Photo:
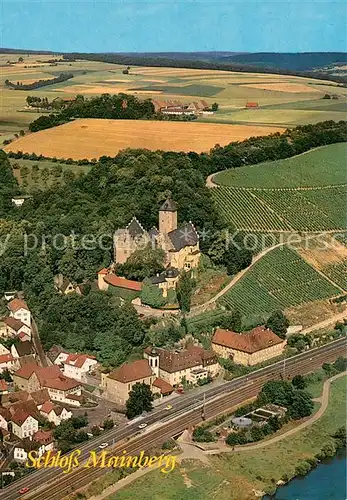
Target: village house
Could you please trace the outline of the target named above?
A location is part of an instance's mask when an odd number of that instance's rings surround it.
[[[156,276],[149,278],[149,279],[152,284],[157,285],[161,289],[163,297],[167,297],[170,289],[175,290],[179,275],[179,270],[173,267],[169,267],[159,274],[159,272]]]
[[[237,364],[252,366],[265,361],[274,357],[280,356],[283,352],[286,345],[286,341],[277,336],[273,331],[261,326],[259,326],[248,332],[241,334],[232,331],[219,328],[216,330],[212,339],[212,349],[217,355],[223,358],[230,359]]]
[[[0,319],[0,337],[16,337],[23,338],[24,334],[29,340],[31,337],[31,330],[30,326],[26,325],[22,321],[11,316],[7,316],[9,317],[4,317]]]
[[[83,381],[87,381],[87,375],[91,372],[93,368],[95,369],[98,364],[96,357],[84,354],[69,354],[67,358],[63,362],[63,373],[68,377],[78,380]]]
[[[70,354],[66,351],[65,351],[63,347],[59,345],[53,345],[49,350],[47,353],[48,358],[52,361],[52,363],[57,365],[63,367],[63,361],[65,361],[69,355]]]
[[[182,379],[195,385],[201,379],[205,379],[209,377],[213,378],[217,375],[220,369],[217,358],[214,352],[206,350],[199,346],[190,345],[186,349],[176,350],[169,350],[158,348],[153,348],[149,347],[144,350],[144,356],[148,361],[153,372],[160,378],[164,380],[172,386],[176,387],[182,383]]]
[[[142,283],[137,281],[129,280],[123,277],[118,276],[114,274],[111,268],[109,269],[104,268],[98,272],[98,286],[99,290],[107,291],[110,286],[120,288],[134,292],[140,292],[142,288]]]
[[[11,417],[12,431],[18,438],[23,439],[31,436],[38,431],[38,420],[32,416],[29,412],[23,409],[18,409]]]
[[[7,370],[11,372],[15,371],[18,367],[18,362],[13,356],[11,353],[6,353],[8,354],[4,354],[0,355],[0,373],[1,373],[5,370]]]
[[[72,412],[64,407],[59,405],[54,405],[52,402],[48,401],[42,405],[40,409],[40,414],[48,420],[56,425],[60,425],[61,422],[68,419],[72,417]]]
[[[198,346],[190,346],[186,349],[172,351],[148,347],[144,351],[144,359],[124,364],[108,374],[102,374],[101,386],[105,389],[105,397],[114,401],[120,405],[124,406],[135,383],[144,383],[150,386],[153,393],[157,394],[161,397],[169,394],[173,392],[174,388],[181,384],[183,379],[195,385],[201,379],[209,377],[214,377],[219,373],[220,367],[215,354]]]
[[[13,452],[13,457],[15,461],[22,462],[26,462],[28,458],[28,453],[33,450],[36,450],[39,457],[43,455],[48,451],[54,451],[54,440],[53,435],[51,430],[38,430],[34,435],[33,433],[32,439],[25,438],[18,443],[16,445]]]
[[[162,205],[159,210],[159,231],[155,228],[147,232],[135,217],[126,228],[117,230],[114,236],[114,244],[115,248],[114,257],[116,264],[125,262],[136,249],[141,248],[145,248],[147,244],[151,243],[155,248],[159,248],[163,250],[165,254],[165,268],[172,267],[180,271],[193,269],[197,267],[200,259],[199,240],[199,236],[192,222],[186,223],[178,226],[177,219],[177,205],[172,199],[167,199]]]
[[[105,397],[117,403],[122,406],[124,406],[129,396],[129,392],[131,391],[133,386],[137,383],[145,383],[151,387],[156,377],[152,371],[146,358],[129,363],[125,363],[121,366],[108,374],[102,374],[101,385],[105,390]]]
[[[20,207],[24,204],[25,201],[32,199],[32,196],[30,195],[20,195],[18,196],[14,196],[11,200],[11,201],[15,206]]]
[[[13,357],[18,359],[20,361],[25,359],[25,362],[34,362],[35,360],[35,349],[33,343],[30,341],[19,341],[11,345],[11,353]]]
[[[2,403],[3,396],[7,395],[9,391],[8,390],[8,384],[4,379],[0,379],[0,403]]]
[[[10,411],[6,408],[2,407],[0,407],[0,428],[5,430],[8,431],[8,425],[11,420],[11,415]]]
[[[8,306],[10,316],[18,320],[19,320],[26,325],[30,327],[31,323],[31,314],[29,309],[27,305],[24,300],[16,298],[7,303],[7,308]]]
[[[43,388],[47,388],[51,400],[74,406],[80,406],[82,386],[80,382],[71,378],[69,378],[62,374],[58,366],[55,365],[43,368],[34,363],[28,363],[21,367],[13,376],[13,380],[15,387],[30,392]]]
[[[54,284],[55,288],[59,293],[63,295],[67,295],[71,293],[77,293],[78,295],[82,295],[82,286],[84,285],[79,285],[75,283],[74,283],[67,278],[62,275],[63,274],[59,274],[54,277]]]

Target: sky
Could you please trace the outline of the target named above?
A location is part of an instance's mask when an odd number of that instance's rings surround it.
[[[347,4],[346,0],[327,1],[323,0],[304,0],[300,1],[286,0],[269,1],[253,0],[136,0],[57,0],[0,0],[1,27],[0,46],[8,48],[38,49],[66,52],[187,52],[192,51],[279,52],[346,51],[346,38]]]

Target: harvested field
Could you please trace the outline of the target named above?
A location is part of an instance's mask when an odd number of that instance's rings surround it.
[[[153,150],[189,151],[204,152],[218,144],[225,145],[233,141],[245,139],[252,136],[260,136],[284,130],[276,127],[179,122],[172,122],[132,120],[81,119],[67,124],[28,135],[13,142],[4,149],[8,151],[20,151],[39,154],[50,157],[81,159],[86,158],[97,158],[103,155],[115,156],[119,150],[127,148],[145,148]]]
[[[315,241],[314,239],[309,242],[308,248],[300,247],[297,250],[300,255],[312,266],[324,272],[324,267],[343,263],[347,258],[347,247],[340,243],[330,235],[325,235],[324,237],[320,236]]]
[[[307,85],[296,83],[284,82],[282,83],[263,83],[247,84],[243,85],[244,87],[255,88],[266,90],[282,92],[297,93],[304,93],[302,92],[311,93],[319,92],[318,90]]]

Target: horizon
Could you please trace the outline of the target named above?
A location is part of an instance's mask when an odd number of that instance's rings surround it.
[[[308,0],[299,7],[295,0],[284,0],[261,2],[254,0],[241,1],[171,0],[157,2],[142,0],[110,0],[106,2],[102,0],[87,1],[81,0],[41,0],[2,0],[2,46],[7,47],[26,47],[18,50],[50,51],[58,53],[79,52],[89,53],[212,52],[256,53],[263,52],[290,53],[335,52],[345,52],[347,47],[345,28],[347,9],[344,1]]]

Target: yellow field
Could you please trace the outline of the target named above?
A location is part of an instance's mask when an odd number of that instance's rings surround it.
[[[80,119],[61,126],[28,135],[17,140],[5,147],[5,151],[20,151],[39,154],[50,157],[81,159],[86,158],[98,158],[103,155],[115,156],[119,150],[127,148],[145,148],[153,150],[191,151],[202,152],[207,151],[217,144],[225,145],[233,141],[246,139],[251,136],[260,136],[284,130],[276,127],[220,124],[131,120]]]
[[[250,88],[256,88],[264,90],[269,90],[282,92],[297,93],[307,92],[309,93],[314,92],[318,92],[318,90],[310,88],[308,85],[298,83],[282,82],[275,83],[271,82],[273,83],[268,83],[246,84],[242,86]]]

